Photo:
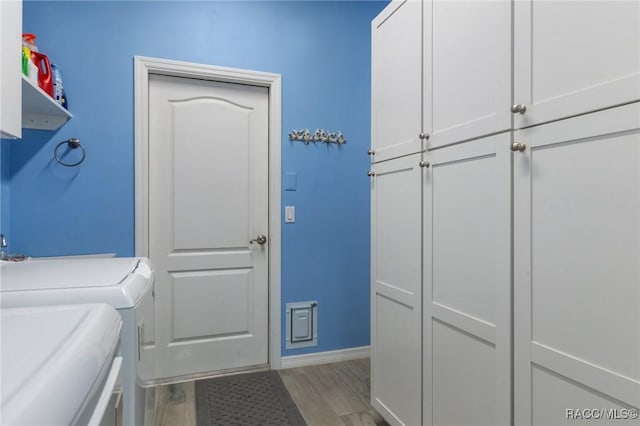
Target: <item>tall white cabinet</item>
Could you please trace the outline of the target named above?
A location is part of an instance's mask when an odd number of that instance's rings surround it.
[[[526,144],[526,150],[514,154],[514,233],[515,419],[517,425],[576,424],[576,420],[568,417],[567,409],[609,409],[612,419],[602,418],[597,424],[637,424],[640,420],[625,416],[640,408],[640,103],[635,103],[515,132],[515,139]]]
[[[547,1],[543,0],[485,1],[392,1],[372,23],[372,211],[372,405],[393,425],[531,425],[592,424],[590,408],[605,409],[598,424],[638,424],[633,417],[640,405],[640,1]]]
[[[378,163],[372,167],[372,225],[372,333],[371,337],[373,350],[371,357],[371,393],[372,405],[390,421],[396,424],[416,425],[421,423],[421,397],[422,379],[420,373],[422,360],[421,353],[421,325],[422,311],[421,266],[422,246],[421,223],[421,180],[420,153],[392,160]]]

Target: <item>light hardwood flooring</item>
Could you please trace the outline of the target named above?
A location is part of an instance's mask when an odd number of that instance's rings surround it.
[[[279,370],[280,376],[302,415],[309,426],[361,426],[388,425],[369,404],[369,374],[370,368],[369,359],[354,360],[322,365]],[[153,425],[153,411],[155,407],[155,426],[196,426],[195,391],[194,381],[176,384],[157,386],[154,391],[148,392],[147,405],[146,423]]]

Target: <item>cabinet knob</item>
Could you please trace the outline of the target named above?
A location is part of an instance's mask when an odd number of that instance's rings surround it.
[[[370,171],[366,174],[370,177],[371,177],[375,176],[375,172],[374,171]]]
[[[515,114],[515,113],[524,114],[526,111],[526,106],[523,104],[513,104],[511,108],[511,112]]]
[[[267,241],[267,237],[264,235],[260,234],[254,239],[250,240],[251,245],[252,244],[255,242],[261,245],[264,245]]]
[[[419,138],[422,140],[428,140],[430,136],[428,133],[422,132],[419,134]]]
[[[430,163],[427,161],[422,160],[419,162],[419,166],[423,168],[427,168],[430,167]]]
[[[523,143],[516,142],[511,145],[511,150],[515,152],[515,151],[524,152],[526,148],[526,145]]]
[[[375,150],[371,149],[369,149],[367,153],[368,153],[369,156],[371,156],[375,155]]]

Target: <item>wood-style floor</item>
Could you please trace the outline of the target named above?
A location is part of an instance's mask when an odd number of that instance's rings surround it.
[[[335,425],[340,426],[381,426],[387,424],[369,404],[369,358],[336,363],[280,370],[279,374],[302,415],[309,426]],[[157,386],[147,400],[147,408],[146,421],[153,418],[153,410],[155,406],[155,426],[196,426],[195,391],[194,381],[176,384]]]

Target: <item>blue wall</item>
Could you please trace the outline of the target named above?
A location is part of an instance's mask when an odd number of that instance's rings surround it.
[[[282,224],[282,306],[292,301],[319,300],[319,347],[292,351],[282,351],[287,355],[369,345],[369,190],[367,149],[370,137],[370,22],[387,2],[354,1],[164,2],[28,1],[24,3],[24,32],[36,32],[38,48],[60,66],[74,119],[57,132],[25,131],[22,141],[3,141],[3,184],[7,187],[1,209],[12,251],[38,256],[109,252],[124,256],[134,255],[133,55],[140,55],[271,72],[282,74],[282,173],[297,172],[297,191],[282,191],[282,204],[296,206],[296,224]],[[65,169],[52,160],[52,150],[56,143],[70,137],[79,137],[87,150],[87,160],[80,168]],[[289,142],[286,133],[299,128],[341,130],[349,141],[342,147]]]

